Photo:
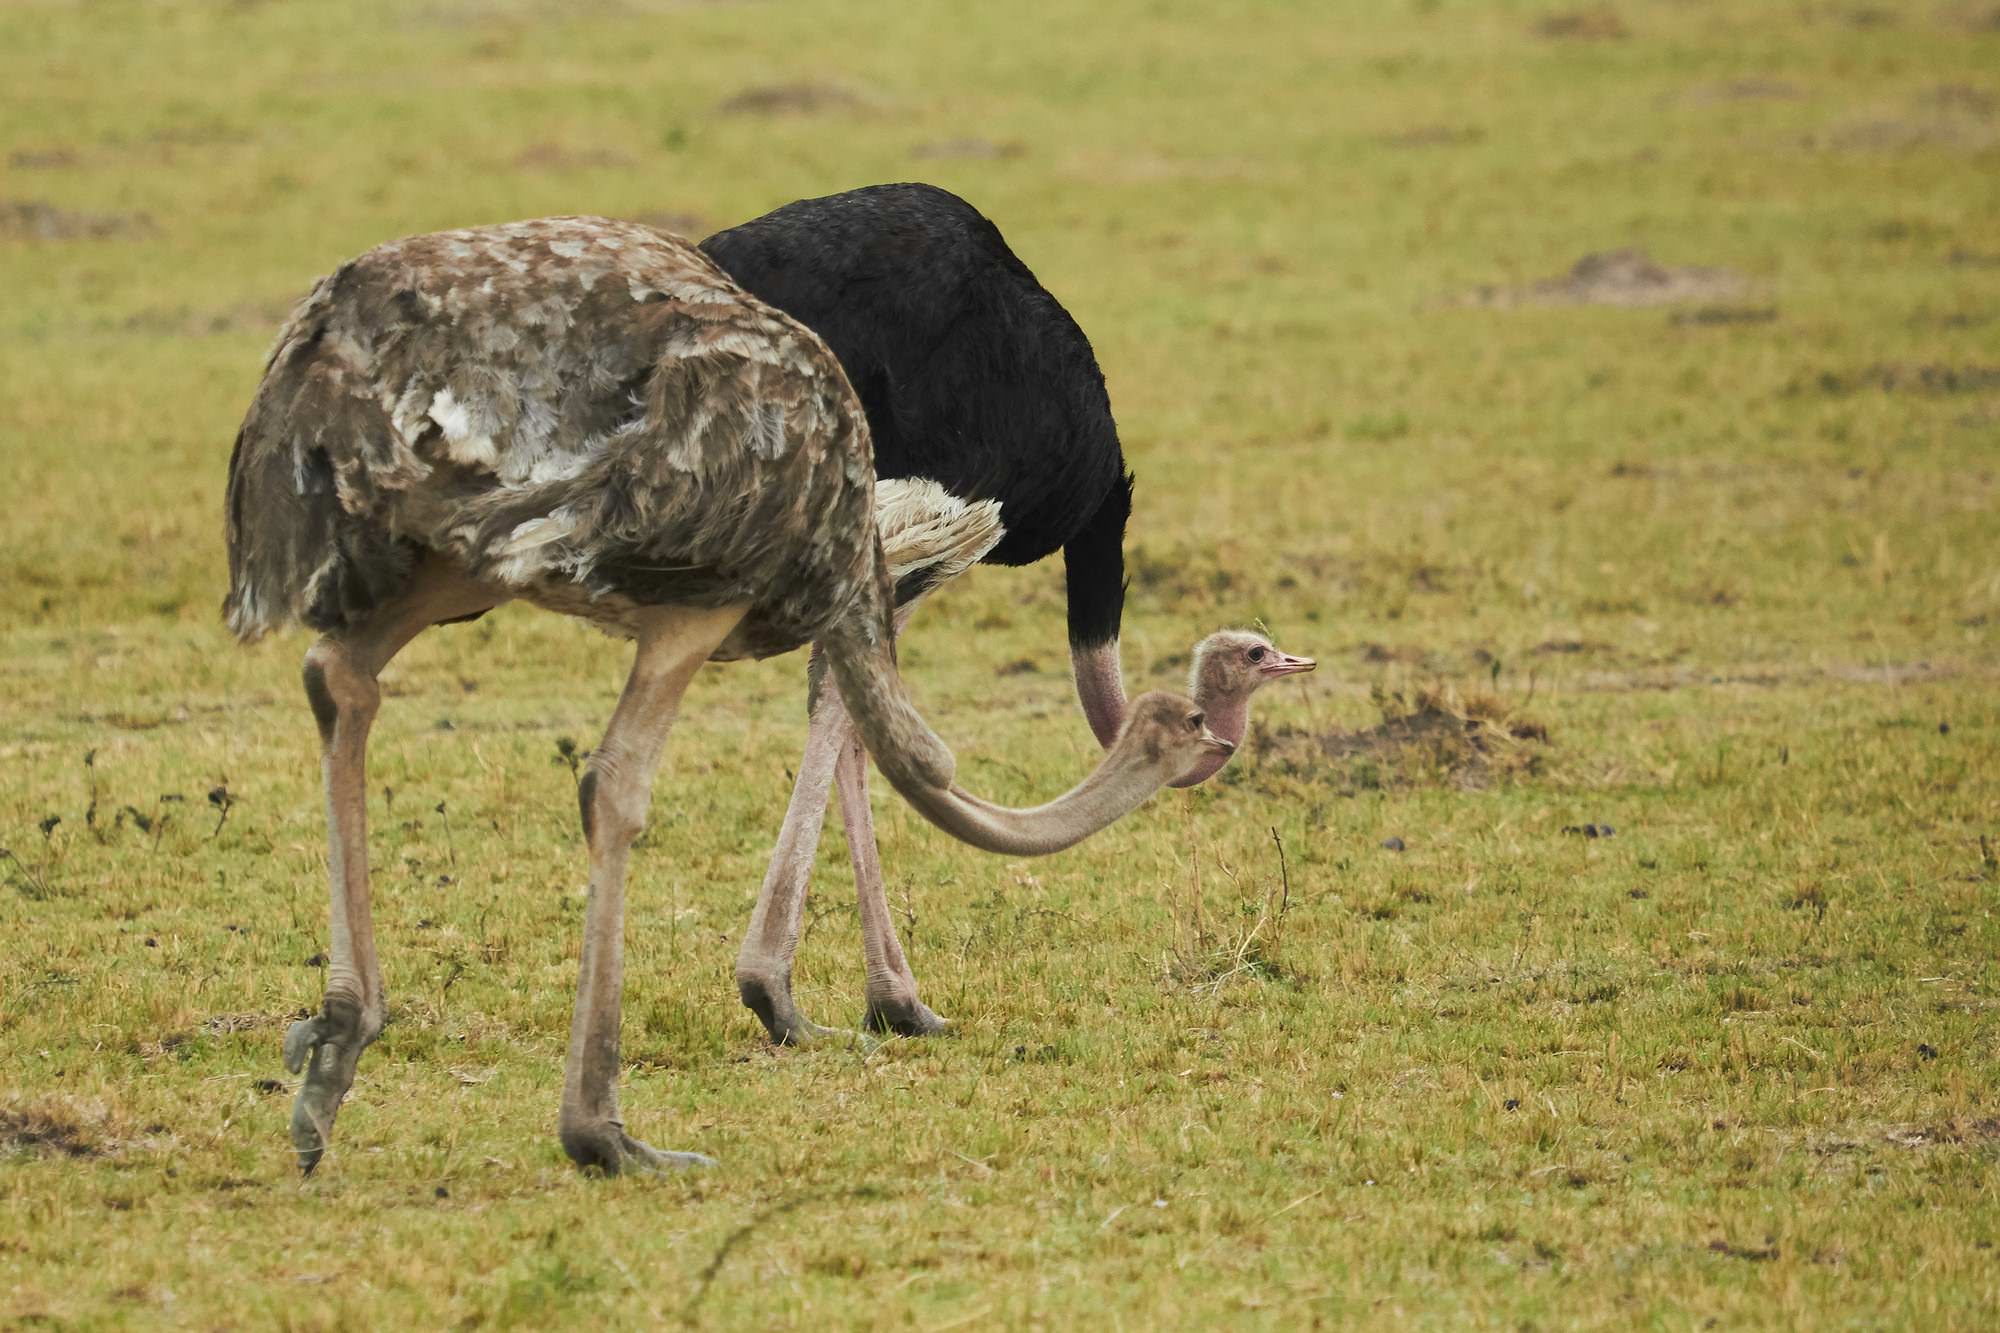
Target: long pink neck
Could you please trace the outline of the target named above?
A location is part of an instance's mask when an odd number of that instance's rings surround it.
[[[1088,723],[1101,746],[1108,750],[1115,742],[1123,727],[1128,709],[1127,701],[1123,688],[1119,641],[1114,638],[1102,644],[1072,648],[1072,660],[1077,694]]]
[[[1018,856],[1047,854],[1068,847],[1134,810],[1171,777],[1155,745],[1136,733],[1113,745],[1099,766],[1071,791],[1047,804],[1024,810],[1002,807],[966,792],[955,783],[955,758],[912,707],[896,668],[892,644],[875,599],[864,595],[850,612],[826,632],[823,640],[833,678],[866,746],[888,781],[920,814],[955,837],[989,851]]]
[[[1207,689],[1197,686],[1194,702],[1204,711],[1208,728],[1216,735],[1240,747],[1248,726],[1249,712],[1247,695],[1211,696]],[[1206,754],[1191,768],[1168,783],[1171,788],[1186,788],[1201,784],[1222,769],[1232,758],[1232,754]]]

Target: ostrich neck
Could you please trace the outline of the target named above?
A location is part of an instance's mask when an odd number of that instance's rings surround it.
[[[1248,695],[1219,693],[1198,682],[1194,695],[1195,702],[1205,713],[1208,727],[1213,733],[1239,747],[1247,730],[1249,715]],[[1227,764],[1232,756],[1228,754],[1210,754],[1202,757],[1195,765],[1167,785],[1176,788],[1192,787],[1206,781]]]
[[[955,759],[912,706],[897,672],[887,637],[870,607],[857,606],[823,638],[833,675],[865,745],[888,781],[920,814],[956,838],[988,851],[1019,856],[1047,854],[1071,846],[1137,808],[1166,781],[1157,751],[1147,754],[1148,738],[1133,735],[1114,745],[1098,767],[1071,791],[1051,802],[1029,809],[1005,808],[968,793],[954,783]]]
[[[1114,638],[1099,644],[1072,646],[1072,662],[1078,698],[1092,731],[1103,748],[1110,749],[1122,730],[1127,712],[1127,702],[1123,688],[1119,641]]]
[[[1162,775],[1134,746],[1132,754],[1115,747],[1102,764],[1066,794],[1037,808],[1021,809],[1003,807],[966,792],[954,784],[937,798],[946,818],[938,819],[920,805],[920,809],[948,832],[974,845],[1012,855],[1041,855],[1066,849],[1137,809],[1162,785]]]

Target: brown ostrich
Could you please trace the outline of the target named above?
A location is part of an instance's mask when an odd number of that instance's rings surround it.
[[[872,458],[864,416],[838,363],[815,334],[744,292],[690,244],[642,225],[592,218],[554,218],[409,238],[371,250],[318,283],[282,330],[236,443],[228,481],[229,627],[244,641],[296,621],[322,633],[305,655],[304,688],[320,731],[330,839],[331,955],[321,1010],[288,1031],[285,1061],[304,1075],[290,1129],[303,1171],[321,1161],[362,1050],[381,1033],[386,1005],[369,912],[364,757],[384,664],[427,626],[471,618],[517,598],[637,641],[629,679],[578,789],[590,874],[580,974],[559,1118],[560,1141],[574,1162],[608,1172],[704,1163],[697,1154],[659,1152],[626,1133],[617,1105],[624,878],[669,730],[687,683],[704,662],[775,654],[817,640],[853,725],[891,784],[927,818],[972,845],[1013,856],[1054,852],[1117,820],[1207,754],[1231,750],[1184,697],[1143,695],[1101,765],[1066,795],[1030,811],[996,807],[955,785],[955,759],[911,706],[894,664],[891,579],[876,526]]]

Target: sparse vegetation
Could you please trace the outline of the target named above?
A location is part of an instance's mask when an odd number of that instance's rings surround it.
[[[0,451],[0,1326],[1200,1326],[1990,1327],[2000,1310],[1993,1181],[2000,1150],[2000,537],[2000,254],[2000,30],[1981,5],[1432,2],[1175,7],[582,4],[24,4],[0,6]],[[377,918],[393,1011],[316,1178],[295,1176],[279,1036],[319,996],[327,946],[321,794],[296,639],[239,651],[220,628],[222,471],[272,330],[314,276],[380,239],[458,223],[587,211],[721,227],[798,196],[916,175],[971,197],[1093,336],[1138,475],[1125,654],[1136,684],[1174,684],[1204,631],[1260,617],[1322,669],[1258,697],[1265,730],[1226,773],[1055,859],[1014,863],[956,848],[883,794],[877,812],[900,928],[953,1039],[773,1052],[735,996],[730,963],[782,812],[802,730],[802,657],[708,673],[694,685],[631,876],[624,1104],[638,1134],[723,1160],[703,1176],[586,1181],[552,1141],[581,914],[574,776],[616,698],[626,649],[558,618],[512,608],[425,637],[388,671],[369,784]],[[980,570],[920,614],[901,661],[975,786],[1017,803],[1061,790],[1095,753],[1062,671],[1061,570]],[[797,984],[809,1013],[857,1023],[862,987],[844,849],[829,831]]]

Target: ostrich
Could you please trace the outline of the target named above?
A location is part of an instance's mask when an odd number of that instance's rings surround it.
[[[1111,746],[1127,717],[1118,644],[1124,589],[1122,546],[1132,490],[1100,370],[1084,332],[1009,248],[995,226],[967,202],[932,185],[892,183],[801,201],[707,238],[701,247],[745,289],[815,330],[839,358],[867,413],[879,479],[925,478],[939,486],[921,501],[935,509],[943,496],[998,504],[1001,528],[973,558],[923,560],[925,526],[881,522],[889,561],[898,571],[896,629],[899,633],[921,598],[976,560],[1022,566],[1063,550],[1075,689],[1099,743]],[[791,974],[808,884],[830,788],[837,785],[857,885],[866,973],[866,1027],[910,1036],[940,1031],[945,1022],[923,1004],[890,916],[867,800],[867,762],[837,699],[819,694],[790,805],[736,965],[740,996],[777,1043],[803,1042],[828,1032],[803,1016],[792,997]],[[1217,734],[1239,743],[1247,726],[1249,693],[1277,676],[1314,669],[1312,660],[1283,654],[1261,637],[1215,635],[1196,650],[1195,696]],[[1215,774],[1229,757],[1214,751],[1170,784],[1190,787]],[[878,490],[884,511],[900,492]]]
[[[955,785],[953,756],[912,708],[896,671],[890,622],[894,597],[875,524],[873,466],[865,420],[836,361],[813,333],[746,294],[689,243],[642,225],[593,218],[554,218],[409,238],[371,250],[318,283],[283,327],[236,442],[227,480],[228,626],[244,641],[296,621],[322,633],[304,656],[303,686],[320,732],[329,824],[332,955],[321,1009],[288,1030],[283,1056],[301,1080],[290,1131],[302,1171],[320,1163],[361,1053],[384,1026],[384,988],[371,927],[365,829],[365,744],[380,701],[377,673],[416,634],[517,598],[637,640],[631,674],[577,790],[590,863],[583,946],[558,1124],[561,1145],[578,1166],[612,1172],[702,1164],[704,1157],[656,1150],[626,1133],[617,1104],[624,874],[684,688],[703,662],[769,655],[817,640],[846,708],[892,786],[936,824],[973,845],[1017,856],[1057,851],[1124,815],[1204,754],[1229,749],[1185,698],[1144,695],[1102,764],[1068,794],[1030,811],[996,807]]]

